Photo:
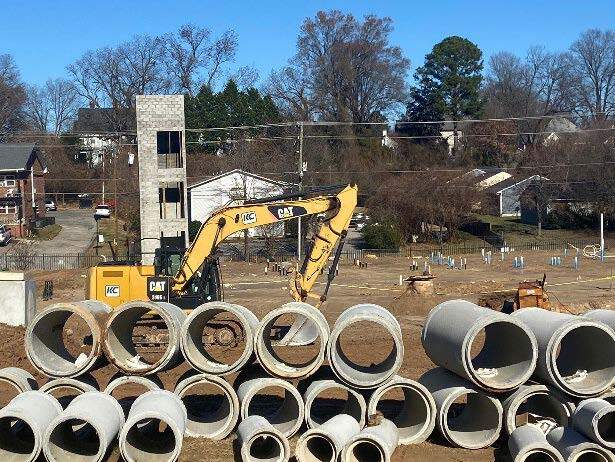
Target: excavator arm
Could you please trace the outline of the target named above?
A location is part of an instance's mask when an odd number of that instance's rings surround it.
[[[213,214],[201,227],[197,235],[184,256],[171,285],[171,291],[180,294],[185,292],[189,283],[206,260],[213,254],[220,243],[237,232],[252,228],[269,225],[302,217],[325,213],[325,217],[314,237],[314,244],[307,256],[301,270],[296,273],[290,284],[291,296],[298,301],[304,300],[309,296],[319,274],[325,266],[337,243],[346,233],[357,202],[357,185],[348,185],[335,195],[324,195],[304,199],[263,202],[258,201],[222,209]]]

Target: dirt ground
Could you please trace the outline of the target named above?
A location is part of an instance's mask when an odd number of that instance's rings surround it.
[[[547,274],[547,288],[554,303],[561,305],[561,309],[577,313],[592,308],[613,308],[615,304],[615,291],[611,288],[614,260],[603,263],[582,258],[580,270],[572,269],[572,257],[563,258],[562,267],[550,267],[548,260],[555,252],[524,252],[526,269],[513,269],[510,255],[503,262],[495,257],[491,266],[484,265],[479,254],[467,256],[467,269],[461,270],[432,265],[431,269],[436,276],[435,282],[436,294],[429,296],[411,295],[398,285],[400,275],[408,276],[414,273],[409,270],[411,260],[406,258],[366,258],[369,267],[360,269],[347,263],[341,264],[339,273],[329,293],[323,312],[331,326],[343,310],[355,304],[366,302],[379,304],[390,310],[400,322],[404,336],[405,358],[400,375],[415,379],[434,366],[421,348],[420,335],[423,321],[430,309],[444,300],[462,298],[476,302],[487,297],[497,297],[505,291],[514,289],[518,281],[537,279]],[[286,277],[264,273],[264,264],[223,263],[225,300],[249,307],[259,318],[269,311],[289,301]],[[392,461],[421,460],[425,462],[448,461],[509,461],[504,438],[490,448],[474,452],[447,447],[435,432],[428,442],[413,446],[399,446]],[[33,273],[39,283],[39,308],[60,301],[74,301],[84,298],[85,271],[66,271],[51,273]],[[185,438],[180,461],[206,460],[214,462],[240,460],[234,436],[220,442]],[[26,357],[23,346],[23,329],[0,325],[0,367],[17,366],[34,372]],[[386,348],[387,339],[377,331],[365,330],[347,339],[349,350],[356,352],[353,358],[369,363]],[[188,368],[184,365],[160,374],[160,378],[167,389],[173,389],[179,378]],[[117,371],[110,365],[92,373],[102,390]],[[43,280],[54,280],[54,298],[49,301],[41,301]],[[11,398],[7,390],[0,388],[0,406]],[[118,460],[118,452],[115,448],[108,458],[112,461]],[[35,374],[41,385],[47,380],[43,377]],[[316,289],[323,289],[324,275]],[[419,268],[423,268],[423,260],[418,258]]]

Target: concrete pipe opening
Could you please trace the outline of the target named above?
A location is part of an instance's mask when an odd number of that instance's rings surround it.
[[[107,449],[101,446],[100,434],[92,424],[80,419],[74,418],[69,418],[57,424],[51,432],[46,450],[46,454],[56,461],[63,461],[67,460],[76,461],[96,461],[101,460]]]
[[[353,442],[345,452],[345,457],[343,462],[385,462],[386,454],[382,447],[374,441],[366,440],[360,440]]]
[[[442,425],[445,436],[452,443],[460,447],[468,449],[477,449],[487,447],[496,441],[500,432],[502,419],[501,410],[497,407],[492,399],[485,395],[475,392],[457,393],[453,400],[449,401],[446,408],[442,409]]]
[[[22,369],[14,367],[0,368],[0,409],[7,405],[11,400],[21,393],[38,389],[38,384],[35,378],[28,372]]]
[[[35,439],[35,434],[29,423],[25,420],[13,416],[0,418],[0,460],[4,460],[16,462],[28,461],[32,461],[36,459],[36,449],[37,445],[40,447],[40,441],[37,443]]]
[[[102,326],[111,310],[105,303],[92,301],[77,303],[63,303],[54,305],[37,314],[26,331],[25,342],[27,356],[34,367],[45,375],[52,377],[75,377],[91,369],[99,359],[101,352]]]
[[[105,351],[109,360],[119,369],[125,373],[137,375],[152,374],[174,366],[176,361],[179,357],[179,332],[182,322],[186,316],[180,308],[169,303],[137,302],[128,302],[118,307],[108,319],[104,344]]]
[[[612,462],[612,459],[606,454],[600,451],[595,450],[591,449],[587,449],[580,452],[573,460],[575,462]]]
[[[391,421],[397,426],[399,434],[399,443],[405,445],[423,442],[429,437],[435,427],[436,407],[433,397],[423,385],[410,380],[397,377],[390,382],[377,389],[369,400],[367,415],[373,415],[379,412],[387,419]]]
[[[597,424],[597,432],[600,437],[603,441],[607,443],[607,447],[615,448],[615,411],[606,412],[599,417]]]
[[[560,460],[557,455],[551,452],[544,449],[537,449],[529,452],[521,458],[514,461],[517,462],[559,462]]]
[[[312,434],[305,437],[304,439],[297,443],[296,454],[298,462],[335,462],[337,453],[336,452],[334,443],[325,434]]]
[[[264,432],[255,436],[247,442],[247,452],[249,455],[250,459],[243,459],[247,461],[260,462],[281,462],[287,459],[286,451],[283,443],[277,434]]]
[[[606,327],[593,323],[571,323],[553,341],[551,364],[558,381],[569,393],[578,396],[592,396],[602,392],[612,385],[615,374],[615,334]]]
[[[529,416],[538,421],[546,420],[554,422],[559,426],[567,426],[571,415],[571,408],[569,404],[566,404],[566,398],[555,391],[543,385],[536,384],[534,385],[525,385],[504,400],[503,404],[505,414],[504,418],[505,428],[509,435],[518,427],[527,423],[527,417]]]
[[[306,303],[296,302],[292,302],[268,313],[261,321],[255,337],[255,351],[261,365],[272,375],[285,378],[304,378],[316,372],[325,360],[326,347],[329,336],[329,328],[326,320],[318,309]],[[295,326],[303,325],[306,333],[316,330],[315,340],[302,341],[302,328],[295,332]]]
[[[253,415],[264,417],[275,429],[288,438],[295,434],[299,429],[304,419],[304,403],[302,397],[293,385],[283,380],[274,378],[252,379],[240,385],[238,389],[238,393],[241,404],[241,415],[243,419]]]
[[[478,328],[471,333],[469,339],[469,346],[466,351],[468,356],[467,361],[469,372],[476,382],[486,388],[497,390],[504,390],[513,388],[529,379],[535,367],[537,354],[536,345],[530,333],[516,321],[500,321],[490,322],[482,326],[478,324]]]
[[[356,391],[342,384],[338,383],[333,380],[324,380],[313,383],[305,394],[305,414],[306,422],[309,428],[315,428],[320,426],[335,416],[341,414],[346,414],[355,418],[361,429],[365,426],[366,403],[364,397]]]
[[[241,306],[223,302],[210,302],[195,308],[182,325],[180,338],[182,351],[187,361],[196,369],[202,372],[218,375],[225,375],[238,371],[251,359],[253,351],[254,334],[258,325],[258,320],[255,315],[245,308]]]
[[[343,312],[332,330],[328,347],[328,357],[333,371],[342,381],[356,388],[375,388],[388,380],[396,374],[402,364],[404,352],[401,330],[397,321],[388,311],[377,305],[364,304],[352,307]],[[371,347],[378,342],[378,348]]]
[[[41,386],[40,391],[49,394],[58,400],[62,408],[66,409],[71,402],[78,396],[88,392],[97,391],[96,385],[94,381],[90,380],[87,382],[75,379],[66,378],[64,379],[54,379]]]
[[[152,415],[134,422],[129,428],[124,438],[123,453],[127,459],[133,461],[139,461],[146,460],[156,462],[163,462],[175,460],[178,453],[178,445],[180,446],[183,435],[167,422]]]
[[[223,379],[214,375],[199,374],[181,381],[176,388],[175,392],[181,399],[187,409],[186,435],[194,437],[199,437],[217,440],[223,439],[231,433],[237,423],[239,415],[239,404],[237,396],[233,388]]]

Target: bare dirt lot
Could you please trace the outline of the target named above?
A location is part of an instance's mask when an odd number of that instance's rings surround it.
[[[580,270],[573,270],[571,257],[564,258],[561,267],[548,266],[548,260],[555,252],[525,252],[526,269],[513,269],[510,256],[503,262],[495,258],[491,267],[482,263],[480,254],[467,256],[467,270],[460,270],[432,265],[432,271],[436,276],[436,295],[421,296],[405,293],[404,288],[398,286],[399,275],[410,276],[410,260],[405,258],[366,258],[369,267],[360,269],[347,263],[342,264],[323,310],[331,326],[343,310],[357,303],[367,302],[379,304],[389,309],[398,319],[403,329],[405,354],[401,375],[415,379],[434,366],[421,348],[420,336],[423,320],[431,308],[444,300],[462,298],[474,301],[514,288],[519,281],[542,278],[543,272],[547,274],[547,288],[554,303],[562,305],[562,310],[581,312],[591,308],[612,308],[615,304],[615,290],[611,291],[611,275],[615,260],[603,263],[582,258]],[[264,264],[224,263],[225,300],[249,307],[259,318],[269,311],[289,301],[286,278],[264,273]],[[425,462],[446,461],[508,461],[506,441],[502,439],[494,447],[477,451],[467,451],[449,447],[435,433],[428,442],[414,446],[400,446],[393,457],[394,462],[421,460]],[[44,280],[54,280],[54,300],[44,302],[39,298],[39,307],[60,301],[72,301],[84,298],[85,271],[68,271],[64,272],[34,274],[41,292]],[[202,460],[215,461],[240,460],[233,437],[220,442],[185,438],[181,460],[188,461]],[[33,371],[25,355],[23,344],[23,329],[0,326],[0,367],[17,366]],[[387,345],[387,339],[372,331],[363,331],[346,340],[359,359],[371,362]],[[173,389],[179,377],[188,369],[185,365],[159,375],[167,389]],[[116,370],[110,365],[92,373],[100,387],[104,388]],[[6,390],[0,389],[0,405],[10,399]],[[115,448],[109,460],[118,460],[118,452]],[[39,374],[39,385],[47,380]],[[419,258],[419,268],[424,265]]]

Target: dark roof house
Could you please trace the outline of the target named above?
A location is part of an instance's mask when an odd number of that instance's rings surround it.
[[[34,163],[38,160],[42,169],[44,172],[47,168],[40,150],[35,143],[7,143],[5,144],[0,144],[0,171],[7,172],[14,172],[31,170]]]
[[[86,134],[109,133],[115,132],[136,131],[136,115],[134,109],[97,108],[79,108],[77,118],[73,126],[73,131]]]

